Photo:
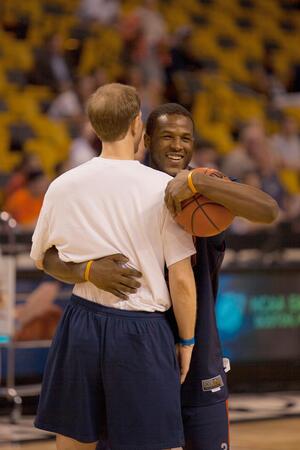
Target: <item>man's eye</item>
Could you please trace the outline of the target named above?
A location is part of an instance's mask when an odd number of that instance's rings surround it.
[[[166,139],[170,139],[173,138],[169,135],[164,135],[163,138]]]
[[[192,140],[188,137],[184,137],[183,140],[185,142],[189,142]]]

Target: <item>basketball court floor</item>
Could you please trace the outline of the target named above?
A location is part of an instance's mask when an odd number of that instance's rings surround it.
[[[275,392],[262,394],[231,394],[230,399],[230,419],[231,423],[230,430],[231,450],[300,450],[300,392]],[[0,416],[0,450],[56,450],[53,436],[32,427],[34,416],[22,416],[17,424],[12,424],[8,417]]]
[[[300,417],[274,420],[267,420],[242,423],[236,423],[231,426],[231,450],[300,450]],[[0,450],[56,450],[54,441],[29,443],[22,445],[17,444],[0,446]]]

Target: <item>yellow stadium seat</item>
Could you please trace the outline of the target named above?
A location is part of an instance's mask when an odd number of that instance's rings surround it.
[[[231,151],[234,146],[233,140],[231,136],[230,128],[223,123],[215,123],[211,122],[206,124],[200,124],[199,129],[200,135],[206,140],[208,140],[214,143],[219,153],[225,154]]]
[[[280,171],[280,177],[281,181],[286,189],[290,194],[299,194],[300,190],[299,175],[297,171],[290,170],[286,169]]]

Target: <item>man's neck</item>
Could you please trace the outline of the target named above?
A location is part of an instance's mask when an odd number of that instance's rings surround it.
[[[132,142],[129,142],[125,139],[123,140],[112,142],[107,142],[103,143],[102,151],[101,153],[101,157],[106,159],[123,160],[134,160],[134,146]]]

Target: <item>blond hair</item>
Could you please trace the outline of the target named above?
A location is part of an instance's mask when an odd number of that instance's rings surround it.
[[[87,112],[91,123],[96,133],[103,142],[111,142],[119,140],[125,137],[130,125],[133,120],[140,112],[140,99],[135,88],[130,86],[117,83],[110,83],[102,86],[95,91],[90,98],[87,104]]]

